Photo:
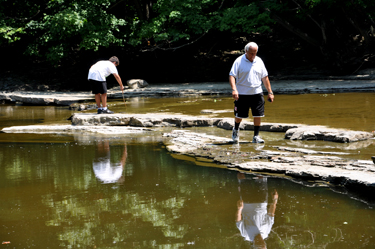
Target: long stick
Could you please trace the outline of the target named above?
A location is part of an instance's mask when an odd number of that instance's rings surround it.
[[[122,93],[123,101],[126,108],[126,102],[125,101],[123,89],[122,90]]]

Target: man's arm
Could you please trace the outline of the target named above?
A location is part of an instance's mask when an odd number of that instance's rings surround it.
[[[278,194],[275,188],[273,195],[273,200],[272,204],[269,205],[268,214],[273,217],[275,216],[276,207],[278,199]]]
[[[272,91],[270,82],[268,76],[266,76],[262,78],[262,81],[264,85],[268,92],[268,97],[267,97],[270,102],[273,102],[274,100],[274,95]]]
[[[238,97],[238,92],[236,86],[236,82],[235,77],[230,75],[229,78],[229,82],[232,89],[232,97],[236,100],[238,100],[239,96]]]
[[[237,206],[236,219],[235,221],[238,222],[242,220],[242,214],[243,206],[243,202],[244,201],[240,200],[237,202]]]
[[[115,78],[119,84],[120,85],[120,89],[123,90],[124,89],[121,78],[120,77],[118,74],[115,73],[113,74]]]

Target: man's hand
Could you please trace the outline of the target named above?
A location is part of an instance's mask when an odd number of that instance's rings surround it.
[[[236,100],[238,100],[239,97],[238,92],[236,86],[236,84],[235,77],[231,76],[229,76],[229,82],[232,89],[232,97]]]
[[[271,101],[271,104],[274,100],[274,95],[269,93],[267,98],[270,103]]]
[[[273,200],[275,201],[276,200],[277,202],[278,198],[278,194],[275,188],[274,191],[272,195],[273,195]]]
[[[233,90],[232,93],[232,95],[233,99],[238,100],[239,98],[238,91],[237,90]]]
[[[241,210],[243,209],[243,200],[238,200],[237,203],[237,208]]]

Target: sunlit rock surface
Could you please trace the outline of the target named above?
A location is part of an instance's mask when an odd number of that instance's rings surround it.
[[[130,134],[137,133],[150,132],[154,130],[148,128],[134,127],[129,127],[125,126],[121,127],[107,126],[106,127],[100,126],[83,126],[61,125],[29,125],[27,126],[16,126],[4,128],[3,127],[2,132],[7,133],[29,133],[52,134],[60,134],[67,133],[71,134],[78,133],[94,133],[106,135],[117,134]]]
[[[342,129],[337,129],[329,128],[322,126],[300,126],[302,127],[293,128],[286,131],[285,137],[286,139],[297,140],[320,140],[338,142],[346,143],[360,141],[370,139],[374,137],[373,133],[368,132],[358,131],[354,131]]]
[[[262,150],[262,145],[259,145],[259,153],[251,152],[242,152],[235,149],[235,146],[223,150],[221,145],[231,143],[230,139],[182,130],[176,130],[172,132],[163,134],[164,137],[168,137],[170,141],[166,148],[171,152],[210,159],[214,162],[225,164],[243,170],[247,170],[255,172],[262,172],[280,174],[300,179],[311,180],[322,180],[332,184],[353,188],[365,186],[375,190],[375,168],[372,160],[351,160],[338,157],[338,155],[342,155],[346,153],[328,152],[324,152],[309,150],[281,147],[275,147],[276,150]]]
[[[137,114],[82,114],[78,113],[73,115],[71,118],[73,126],[75,125],[123,126],[148,127],[191,127],[214,126],[228,130],[233,129],[233,118],[211,118],[182,115],[145,114]],[[360,141],[370,139],[374,137],[373,133],[366,132],[327,128],[323,126],[310,126],[294,124],[268,123],[262,123],[262,131],[277,132],[286,132],[285,137],[286,139],[297,140],[321,140],[346,143]],[[254,128],[253,123],[245,121],[241,123],[240,129],[247,130],[253,130]]]

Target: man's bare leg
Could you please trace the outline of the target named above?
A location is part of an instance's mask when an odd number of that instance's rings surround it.
[[[261,124],[261,117],[254,117],[254,126],[260,126]]]
[[[100,102],[101,104],[101,98],[100,93],[96,94],[95,95],[95,99],[97,106],[97,108],[100,108],[101,107]]]
[[[104,109],[107,105],[107,93],[103,93],[105,94],[101,94],[101,99],[103,107]]]

